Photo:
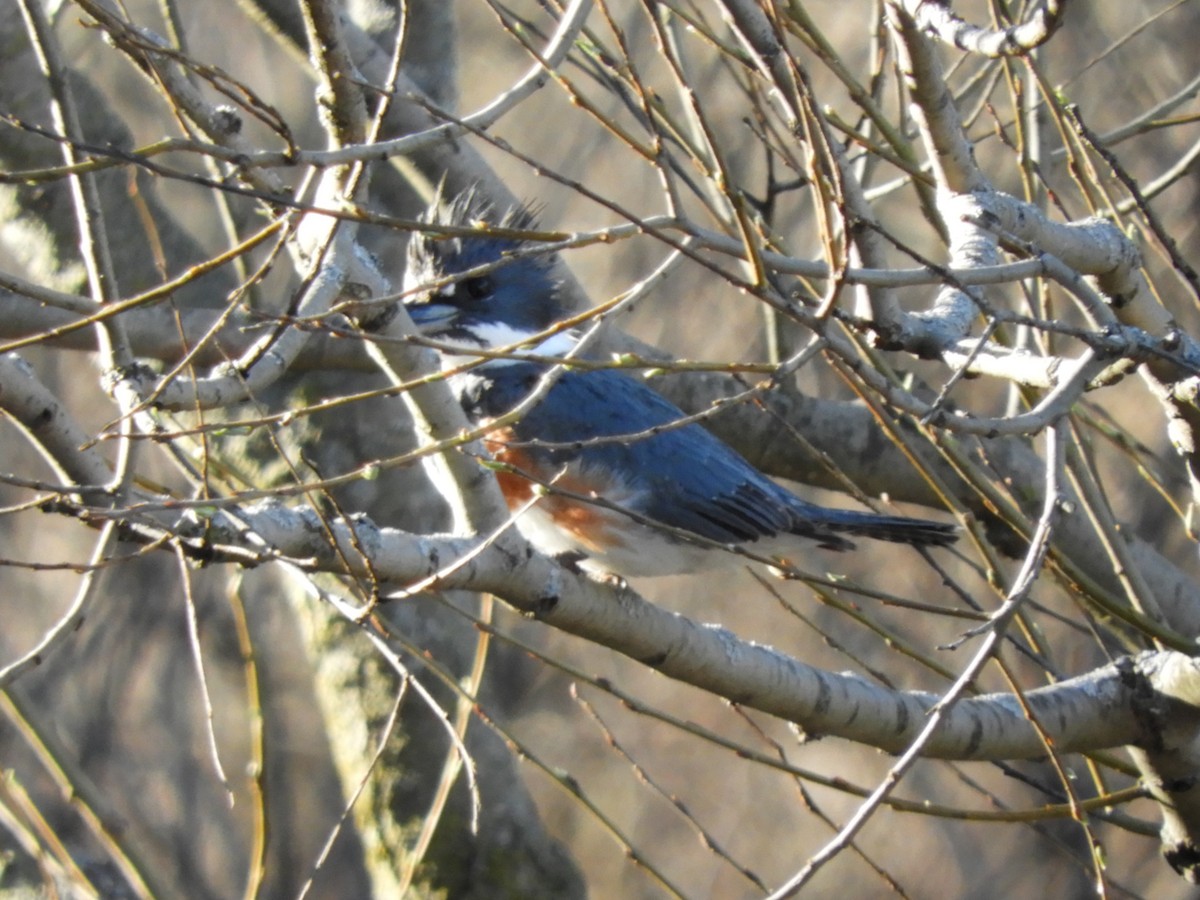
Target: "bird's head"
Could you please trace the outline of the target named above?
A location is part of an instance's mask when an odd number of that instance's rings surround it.
[[[516,206],[499,214],[488,200],[472,189],[448,200],[439,198],[422,219],[430,225],[480,229],[479,233],[445,237],[432,232],[414,232],[409,245],[404,287],[408,297],[404,302],[418,329],[429,337],[471,347],[486,348],[510,345],[548,328],[563,315],[552,256],[544,255],[513,256],[532,245],[524,240],[488,233],[488,229],[529,230],[537,226],[534,212],[527,206]]]

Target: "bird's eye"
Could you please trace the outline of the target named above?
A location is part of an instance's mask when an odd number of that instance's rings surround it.
[[[471,299],[478,300],[485,298],[492,292],[492,283],[491,279],[485,276],[476,276],[464,280],[463,287],[466,293]]]

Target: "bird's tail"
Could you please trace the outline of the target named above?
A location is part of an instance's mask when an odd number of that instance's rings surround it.
[[[928,520],[897,516],[884,516],[847,510],[823,509],[819,520],[815,524],[821,526],[820,530],[885,541],[923,546],[944,546],[952,544],[958,539],[959,529],[955,525]],[[850,549],[854,544],[832,535],[823,545],[832,549]]]

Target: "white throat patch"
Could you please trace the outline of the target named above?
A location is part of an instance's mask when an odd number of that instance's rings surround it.
[[[478,361],[479,355],[470,351],[481,349],[492,350],[512,346],[518,352],[525,352],[540,356],[557,357],[565,356],[573,349],[580,338],[579,333],[572,331],[563,331],[550,336],[533,346],[519,346],[533,337],[538,332],[522,331],[500,322],[490,322],[473,326],[470,337],[456,339],[446,343],[464,350],[461,354],[442,351],[442,368],[447,369]]]

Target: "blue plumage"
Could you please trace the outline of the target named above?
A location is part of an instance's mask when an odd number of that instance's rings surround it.
[[[586,557],[588,567],[625,575],[673,574],[737,561],[711,544],[736,545],[764,555],[787,555],[795,550],[795,536],[806,537],[831,550],[853,548],[846,534],[920,545],[946,545],[957,539],[954,526],[924,520],[824,508],[803,500],[768,479],[732,449],[697,424],[676,425],[685,414],[641,381],[616,370],[563,371],[546,394],[517,421],[492,432],[485,443],[506,468],[498,480],[512,509],[524,509],[517,526],[544,552]],[[454,344],[453,363],[471,358],[471,350],[521,342],[547,329],[562,315],[550,258],[510,255],[528,247],[520,241],[483,234],[445,239],[416,234],[410,246],[406,304],[416,324],[428,335]],[[549,367],[532,361],[487,360],[451,381],[470,419],[485,425],[511,411],[530,396]],[[430,222],[457,225],[486,220],[504,228],[530,229],[534,221],[525,208],[498,217],[471,192],[434,208]],[[450,276],[462,276],[452,284],[423,290],[423,285]],[[539,483],[551,488],[540,498],[532,488]],[[493,265],[489,272],[464,274],[481,265]]]
[[[617,371],[593,370],[562,372],[546,396],[511,428],[511,435],[542,472],[555,472],[578,460],[595,469],[621,473],[626,485],[644,497],[634,511],[656,521],[722,543],[739,543],[803,527],[815,508],[779,487],[696,423],[670,428],[685,414],[637,380]],[[530,394],[547,368],[532,362],[490,361],[459,380],[463,406],[475,422],[503,416]],[[839,549],[847,543],[829,534],[829,538]]]

